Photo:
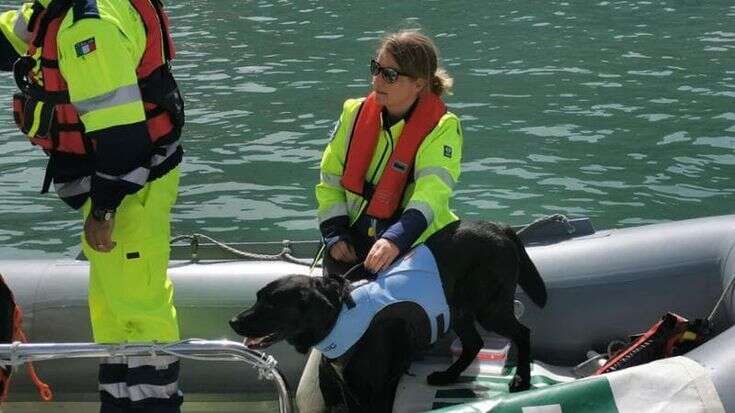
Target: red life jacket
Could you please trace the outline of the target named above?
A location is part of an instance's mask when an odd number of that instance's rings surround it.
[[[14,117],[19,128],[28,135],[32,143],[47,151],[78,155],[90,154],[93,150],[92,142],[84,135],[84,127],[75,108],[70,102],[68,87],[59,70],[57,47],[57,35],[61,24],[69,9],[95,0],[52,0],[46,9],[38,9],[38,16],[32,16],[29,25],[33,41],[29,46],[28,53],[17,62],[14,69],[15,77],[21,92],[14,95],[13,103]],[[136,72],[143,100],[149,134],[152,142],[176,140],[183,122],[183,103],[178,109],[166,101],[172,98],[166,95],[174,93],[180,98],[177,87],[168,67],[168,61],[173,59],[175,52],[173,42],[169,34],[168,18],[163,10],[159,0],[130,0],[144,23],[147,35],[146,48]],[[40,46],[42,50],[40,61],[42,82],[37,81],[32,71],[37,62],[33,57]],[[40,121],[36,120],[37,128],[34,134],[31,130],[36,116],[40,116]]]
[[[416,154],[425,137],[429,135],[446,112],[446,108],[441,98],[432,93],[424,93],[419,96],[419,100],[402,131],[397,146],[391,155],[377,184],[369,199],[367,210],[369,216],[381,219],[391,218],[399,206],[415,161]],[[375,152],[381,127],[381,112],[383,108],[376,101],[375,92],[372,92],[363,102],[358,112],[348,150],[345,170],[341,179],[341,184],[345,189],[367,198],[369,194],[365,193],[366,174]]]

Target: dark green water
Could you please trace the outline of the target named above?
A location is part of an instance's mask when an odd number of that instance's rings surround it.
[[[551,213],[590,216],[597,228],[624,227],[664,221],[732,213],[735,183],[735,6],[731,0],[599,1],[452,1],[394,2],[282,1],[234,2],[200,0],[168,2],[179,53],[174,68],[187,100],[186,158],[179,201],[174,212],[173,233],[205,232],[225,241],[307,239],[317,237],[313,188],[318,178],[318,162],[344,98],[365,95],[369,89],[368,63],[382,32],[418,25],[435,38],[446,66],[456,81],[455,94],[447,99],[450,108],[461,117],[465,133],[464,169],[453,205],[460,215],[522,224]],[[13,127],[10,109],[11,77],[0,76],[0,258],[70,254],[75,251],[81,226],[78,213],[66,209],[52,194],[38,195],[46,161]],[[18,3],[5,1],[2,10]]]

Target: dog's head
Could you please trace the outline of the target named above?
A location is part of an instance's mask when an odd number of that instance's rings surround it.
[[[343,299],[349,296],[349,283],[340,276],[314,277],[299,275],[289,275],[271,282],[257,292],[255,304],[237,315],[230,320],[230,325],[237,334],[246,337],[245,343],[249,348],[262,349],[282,340],[286,341],[295,347],[297,351],[304,353],[312,346],[322,340],[329,332],[339,313]]]

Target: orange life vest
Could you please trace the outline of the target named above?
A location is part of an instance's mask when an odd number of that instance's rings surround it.
[[[28,54],[17,61],[14,68],[15,79],[21,91],[14,95],[13,107],[16,124],[25,134],[29,134],[36,115],[41,117],[37,130],[30,138],[31,142],[47,151],[78,155],[85,155],[93,152],[93,143],[84,135],[84,127],[75,108],[70,102],[68,87],[59,70],[57,47],[57,35],[63,19],[71,7],[84,10],[84,4],[94,0],[52,0],[46,9],[39,8],[36,16],[32,16],[28,26],[33,38],[28,50]],[[136,72],[145,110],[147,126],[151,141],[155,143],[170,143],[178,138],[183,122],[183,103],[168,65],[175,53],[174,45],[169,33],[168,19],[159,0],[129,0],[140,15],[145,26],[147,36],[146,49]],[[35,55],[38,47],[42,48],[40,62],[42,82],[35,79],[32,70],[36,65]],[[40,111],[36,109],[38,104],[43,104]]]
[[[416,154],[425,137],[434,129],[446,111],[445,105],[439,96],[428,92],[422,93],[399,138],[397,146],[391,155],[377,184],[370,195],[366,189],[366,175],[377,145],[381,124],[381,112],[383,107],[376,102],[375,91],[364,100],[359,110],[348,148],[345,170],[341,179],[341,184],[345,189],[369,199],[366,213],[372,217],[382,219],[391,218],[399,207],[415,161]]]

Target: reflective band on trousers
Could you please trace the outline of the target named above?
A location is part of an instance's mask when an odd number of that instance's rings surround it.
[[[167,367],[180,359],[176,356],[164,355],[156,355],[154,356],[121,356],[109,357],[104,359],[104,364],[119,364],[128,366],[130,368],[136,368],[145,366],[162,367]]]
[[[31,42],[32,38],[32,33],[27,30],[28,24],[24,17],[23,10],[23,5],[17,10],[17,16],[16,21],[13,28],[13,33],[26,44]]]
[[[118,382],[120,383],[100,384],[98,390],[107,392],[112,396],[118,399],[127,398],[134,402],[146,399],[168,399],[179,393],[178,382],[171,383],[167,385],[159,385],[141,384],[128,387],[124,382]]]
[[[129,357],[127,361],[128,368],[134,368],[146,366],[165,367],[170,365],[178,361],[178,357],[174,356],[166,355],[158,355],[154,356],[137,356]]]
[[[79,114],[82,115],[91,111],[103,109],[142,100],[139,87],[136,83],[135,85],[124,86],[112,91],[96,97],[81,101],[73,102],[73,104]]]

